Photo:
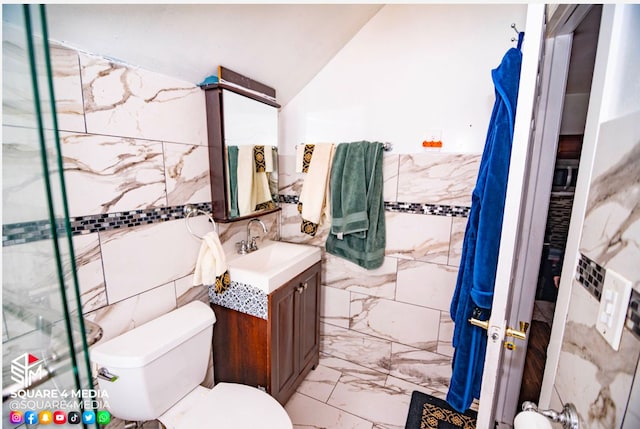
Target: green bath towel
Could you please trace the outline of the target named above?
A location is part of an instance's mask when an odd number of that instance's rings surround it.
[[[328,253],[339,256],[367,269],[377,268],[383,264],[386,241],[385,217],[383,196],[382,155],[383,143],[361,141],[363,142],[342,143],[337,146],[332,166],[330,183],[331,193],[332,227],[326,242],[326,249]]]

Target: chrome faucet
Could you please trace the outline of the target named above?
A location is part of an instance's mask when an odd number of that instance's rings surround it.
[[[253,222],[258,222],[262,227],[264,234],[268,231],[266,226],[259,218],[255,218],[250,220],[247,224],[246,236],[246,240],[242,240],[238,245],[239,245],[238,253],[243,254],[249,253],[258,249],[257,245],[256,240],[260,236],[251,236],[251,227]]]

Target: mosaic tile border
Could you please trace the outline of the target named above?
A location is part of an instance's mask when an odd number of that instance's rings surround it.
[[[576,280],[580,282],[599,302],[601,297],[606,269],[582,254],[580,254],[580,259],[578,260],[578,264],[576,268]]]
[[[137,226],[173,220],[183,219],[185,217],[184,210],[185,205],[168,207],[160,207],[102,214],[82,216],[70,219],[71,232],[72,236]],[[3,234],[2,243],[3,247],[13,245],[43,240],[47,240],[52,238],[51,224],[46,220],[3,225]],[[62,237],[66,234],[63,219],[55,219],[57,233]],[[199,209],[210,213],[212,209],[211,203],[190,204]]]
[[[220,294],[215,293],[214,287],[210,286],[208,293],[210,302],[227,308],[267,320],[268,318],[268,295],[263,291],[253,286],[232,281],[228,289]]]
[[[465,206],[459,206],[441,205],[422,203],[396,202],[384,202],[385,208],[386,211],[406,213],[454,217],[468,217],[471,209],[471,207]]]
[[[468,217],[470,212],[471,207],[465,206],[459,206],[441,205],[422,203],[396,202],[384,201],[385,211],[415,214],[434,215],[438,216],[461,217]],[[292,204],[298,204],[298,195],[279,195],[279,203]]]
[[[629,330],[640,340],[640,292],[633,290],[631,296],[629,306],[627,312],[627,316],[626,325]]]
[[[184,205],[161,207],[75,217],[70,219],[71,233],[74,236],[122,228],[126,228],[184,218]],[[35,221],[3,225],[3,234],[2,243],[3,247],[31,242],[51,239],[52,235],[51,226],[48,220]],[[456,217],[469,217],[470,207],[401,202],[384,202],[385,211],[404,213]],[[279,202],[286,204],[298,204],[298,195],[279,195]],[[66,234],[63,219],[55,219],[56,231],[60,237]],[[191,204],[203,211],[212,212],[212,206],[210,202]]]
[[[51,223],[47,220],[41,220],[39,221],[27,222],[3,225],[3,235],[2,239],[3,247],[6,246],[20,244],[49,239],[52,237]],[[64,223],[62,219],[55,219],[55,226],[58,236],[64,236],[66,232]]]

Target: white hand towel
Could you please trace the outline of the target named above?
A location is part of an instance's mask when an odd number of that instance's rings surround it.
[[[276,155],[276,153],[273,146],[269,145],[265,145],[264,147],[265,157],[265,173],[269,173],[273,172],[274,164],[274,158]]]
[[[299,200],[302,204],[302,219],[320,225],[323,215],[329,219],[330,215],[329,180],[335,145],[332,143],[320,143],[315,145],[313,153],[300,195]]]
[[[212,231],[203,236],[203,240],[196,263],[193,278],[193,286],[202,284],[207,286],[214,285],[217,293],[224,291],[228,286],[230,282],[228,274],[228,267],[225,253],[223,249],[217,233]]]
[[[258,204],[264,203],[272,200],[271,192],[269,186],[269,181],[266,172],[256,172],[253,179],[252,202],[254,211]]]

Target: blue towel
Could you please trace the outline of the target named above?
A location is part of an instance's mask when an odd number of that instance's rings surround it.
[[[446,401],[459,412],[463,412],[469,408],[474,398],[479,398],[487,340],[487,331],[472,325],[467,320],[472,317],[481,320],[488,320],[491,310],[506,192],[522,57],[520,49],[521,37],[517,48],[508,49],[500,65],[492,71],[496,99],[493,109],[476,184],[472,196],[472,204],[464,238],[462,254],[456,286],[449,311],[455,324],[453,339],[454,352],[452,377]]]

